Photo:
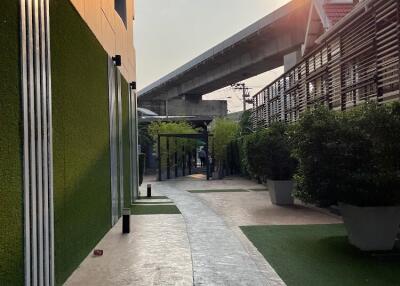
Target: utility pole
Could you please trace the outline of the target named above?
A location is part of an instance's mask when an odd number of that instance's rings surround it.
[[[244,111],[246,111],[246,103],[249,102],[250,102],[250,100],[246,99],[250,97],[250,95],[249,90],[252,89],[248,87],[247,88],[245,83],[237,83],[232,85],[231,85],[234,90],[241,90],[242,92],[243,112]]]

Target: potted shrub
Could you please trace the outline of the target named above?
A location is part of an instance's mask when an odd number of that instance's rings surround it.
[[[267,129],[262,129],[255,132],[245,136],[243,140],[244,156],[243,162],[245,160],[246,167],[251,176],[257,178],[261,181],[265,181],[266,183],[266,178],[263,177],[265,172],[264,171],[266,168],[265,163],[266,161],[264,155],[266,154],[262,151],[266,148],[264,148],[262,137],[263,139],[266,135]]]
[[[292,134],[295,151],[300,163],[299,169],[296,177],[299,185],[295,195],[305,201],[323,205],[338,204],[348,233],[350,243],[362,250],[368,251],[377,250],[391,250],[394,246],[400,223],[400,109],[399,104],[388,106],[380,106],[376,104],[367,104],[345,113],[337,113],[321,109],[307,114],[302,118]]]
[[[288,205],[293,204],[293,198],[292,194],[293,186],[292,178],[297,164],[296,160],[292,157],[287,134],[287,129],[286,125],[277,122],[267,129],[261,130],[256,133],[249,138],[247,143],[248,161],[252,172],[263,179],[267,179],[267,183],[272,203],[279,205]]]

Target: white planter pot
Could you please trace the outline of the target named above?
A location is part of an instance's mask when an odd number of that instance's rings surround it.
[[[396,207],[361,207],[339,203],[339,207],[347,230],[350,243],[363,251],[392,250],[394,246],[397,235],[400,231],[399,227],[400,223],[400,206]]]
[[[268,188],[271,200],[272,203],[278,205],[292,205],[294,202],[294,198],[292,197],[293,183],[291,180],[286,181],[282,181],[268,180],[267,183]]]

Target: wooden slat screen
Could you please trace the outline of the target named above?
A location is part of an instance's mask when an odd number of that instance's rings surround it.
[[[319,105],[324,105],[332,109],[345,111],[363,102],[372,101],[383,103],[400,99],[400,0],[375,0],[366,12],[349,21],[337,34],[317,47],[298,64],[253,97],[253,128],[266,127],[274,122],[295,122],[303,111]]]

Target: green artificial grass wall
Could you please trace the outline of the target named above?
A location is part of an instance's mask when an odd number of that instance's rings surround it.
[[[368,285],[381,286],[400,285],[400,256],[375,256],[360,251],[348,243],[344,225],[305,225],[303,226],[245,226],[240,228],[276,271],[288,286],[361,286]]]
[[[52,0],[50,4],[53,105],[54,184],[55,214],[55,267],[57,284],[61,285],[111,227],[110,161],[109,142],[109,128],[107,58],[107,54],[69,1],[63,0]]]
[[[20,83],[19,46],[19,1],[11,0],[6,0],[1,2],[0,17],[0,54],[1,58],[0,71],[0,147],[0,261],[0,285],[24,285],[23,241],[23,216],[22,153],[22,111],[21,106]]]

